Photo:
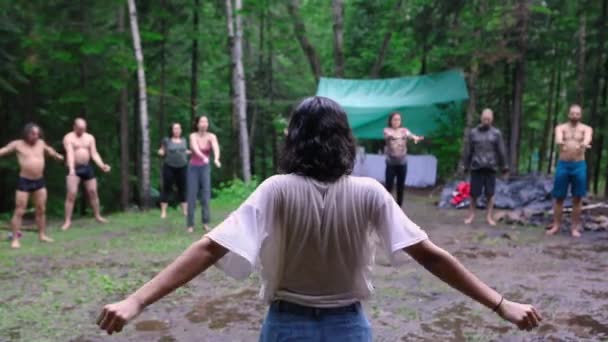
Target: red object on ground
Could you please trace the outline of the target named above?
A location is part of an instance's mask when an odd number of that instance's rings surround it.
[[[451,203],[453,205],[457,205],[459,204],[466,199],[470,198],[470,183],[468,182],[460,182],[457,186],[455,191],[454,191],[452,196]]]

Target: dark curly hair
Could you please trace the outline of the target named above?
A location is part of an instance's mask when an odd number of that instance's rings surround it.
[[[292,114],[280,161],[281,172],[298,174],[310,177],[323,182],[333,182],[343,176],[351,173],[353,169],[356,155],[356,142],[353,136],[352,131],[348,123],[346,114],[339,104],[328,98],[316,96],[304,99],[295,109]]]

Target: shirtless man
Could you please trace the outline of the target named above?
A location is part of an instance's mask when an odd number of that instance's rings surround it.
[[[74,205],[80,181],[84,182],[85,189],[88,195],[95,219],[101,223],[107,223],[107,220],[101,216],[100,211],[99,197],[97,191],[97,184],[91,160],[104,172],[110,172],[111,167],[103,162],[97,150],[94,136],[86,132],[86,121],[80,117],[74,120],[73,131],[65,135],[63,142],[66,153],[66,163],[68,170],[68,174],[66,178],[67,190],[67,194],[65,204],[65,222],[62,227],[62,231],[70,228]]]
[[[582,109],[580,105],[574,104],[570,106],[568,116],[569,122],[558,125],[555,129],[555,142],[559,148],[559,160],[556,168],[554,181],[553,196],[555,198],[554,211],[554,220],[552,228],[545,233],[548,235],[553,235],[560,231],[561,220],[564,200],[568,193],[569,184],[571,186],[571,191],[573,198],[573,203],[571,233],[573,237],[577,238],[581,236],[581,219],[582,197],[586,196],[587,188],[587,167],[585,159],[585,151],[591,147],[592,136],[593,132],[592,128],[580,122],[582,118]]]
[[[48,146],[41,138],[41,130],[36,124],[30,123],[25,126],[22,139],[12,141],[6,146],[0,149],[0,157],[7,155],[11,153],[16,153],[20,169],[15,198],[15,210],[11,222],[12,230],[13,234],[11,248],[21,248],[19,235],[22,223],[22,218],[26,210],[29,198],[31,194],[35,207],[35,218],[39,233],[39,240],[43,242],[53,242],[53,240],[46,235],[46,210],[47,192],[44,179],[45,153],[58,160],[63,160],[63,156],[55,151],[52,147]]]

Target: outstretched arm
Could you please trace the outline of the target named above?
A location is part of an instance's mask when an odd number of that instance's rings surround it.
[[[590,147],[592,141],[593,129],[590,127],[586,127],[584,131],[583,145],[585,149],[586,148]]]
[[[433,244],[430,240],[426,240],[422,242],[406,248],[405,251],[430,272],[449,285],[478,302],[487,307],[495,310],[500,316],[516,325],[521,329],[529,330],[537,326],[542,319],[534,307],[530,305],[520,304],[506,300],[497,292],[480,280],[463,266],[459,261],[446,251]]]
[[[196,138],[194,134],[191,134],[189,138],[190,146],[191,153],[195,155],[199,158],[205,160],[206,158],[202,153],[198,145],[197,139]]]
[[[63,161],[64,159],[63,155],[60,154],[50,146],[45,143],[44,149],[46,153],[46,154],[59,161]]]
[[[424,140],[424,138],[423,136],[419,136],[414,134],[410,131],[408,129],[406,137],[412,140],[417,144],[419,141]]]
[[[17,141],[13,141],[1,148],[0,149],[0,157],[2,157],[12,153],[15,152],[17,143]]]
[[[214,264],[227,253],[227,249],[206,237],[204,237],[193,244],[180,256],[172,263],[142,287],[123,301],[105,306],[97,322],[101,329],[105,330],[110,334],[121,331],[124,325],[134,318],[147,306],[157,301],[188,282]]]
[[[91,142],[90,148],[91,156],[92,160],[96,163],[97,166],[105,172],[109,172],[110,170],[110,166],[104,163],[99,153],[98,152],[96,145],[96,141],[94,137],[92,135],[91,137],[92,141]]]

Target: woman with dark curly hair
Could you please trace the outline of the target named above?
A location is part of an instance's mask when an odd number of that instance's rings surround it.
[[[285,174],[274,176],[264,181],[246,201],[221,224],[187,249],[181,256],[149,282],[125,300],[104,307],[97,324],[109,333],[120,332],[125,324],[134,318],[147,306],[163,297],[215,264],[231,276],[244,278],[256,269],[261,273],[262,283],[261,296],[270,306],[261,330],[260,341],[372,341],[371,328],[360,303],[371,295],[370,270],[373,258],[372,233],[378,235],[384,244],[385,252],[392,256],[405,252],[442,280],[495,312],[521,329],[531,329],[539,324],[540,316],[532,306],[508,301],[473,275],[450,254],[432,243],[425,232],[409,219],[380,183],[372,179],[349,176],[355,160],[355,142],[344,112],[338,104],[326,97],[310,97],[299,104],[292,115],[281,160],[281,167]]]

